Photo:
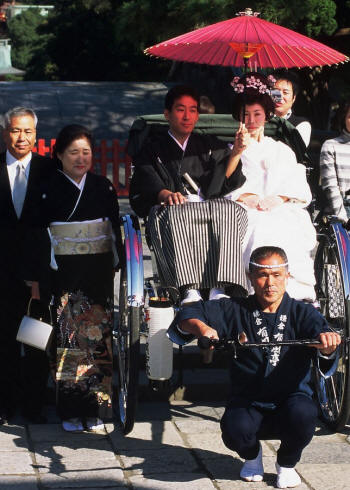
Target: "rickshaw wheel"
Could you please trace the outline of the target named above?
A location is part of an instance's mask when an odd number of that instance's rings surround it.
[[[125,267],[120,274],[119,324],[117,329],[114,333],[114,340],[117,358],[118,380],[118,387],[115,401],[115,412],[117,413],[122,430],[125,435],[132,431],[134,423],[137,405],[138,391],[139,361],[140,345],[139,330],[142,316],[142,307],[136,306],[129,306],[127,299],[127,272]]]
[[[331,228],[325,234],[321,236],[315,259],[315,270],[317,294],[321,312],[326,318],[331,328],[346,338],[349,336],[350,300],[345,298],[342,266]],[[350,367],[349,344],[345,342],[339,346],[338,351],[339,360],[336,369],[326,372],[329,362],[320,358],[314,371],[317,397],[320,410],[320,417],[331,430],[338,431],[342,430],[348,421],[350,413],[350,383],[349,379]]]

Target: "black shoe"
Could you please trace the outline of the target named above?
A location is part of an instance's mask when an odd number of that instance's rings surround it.
[[[10,419],[14,416],[15,410],[14,408],[0,408],[0,425],[3,425],[9,422]]]
[[[29,422],[33,424],[45,424],[47,423],[47,419],[45,416],[41,415],[36,415],[34,416],[26,417]]]
[[[2,410],[1,412],[0,410],[0,425],[4,425],[4,424],[8,423],[13,414],[12,412],[6,410]]]
[[[23,415],[27,420],[29,422],[32,424],[43,424],[47,423],[47,418],[44,416],[40,414],[33,414],[23,413]]]

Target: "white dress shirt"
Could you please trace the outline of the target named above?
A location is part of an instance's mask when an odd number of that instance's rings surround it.
[[[25,169],[25,174],[28,182],[29,175],[30,169],[30,164],[32,156],[31,152],[27,155],[21,160],[17,160],[7,149],[6,156],[6,162],[9,179],[11,191],[11,195],[13,196],[13,192],[14,184],[16,173],[17,164],[22,164]]]

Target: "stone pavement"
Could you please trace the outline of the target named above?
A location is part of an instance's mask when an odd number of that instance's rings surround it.
[[[110,490],[124,489],[151,490],[229,490],[240,489],[255,490],[276,488],[275,463],[278,441],[263,441],[265,482],[247,483],[240,480],[239,473],[242,463],[236,454],[226,449],[221,441],[219,421],[222,415],[224,402],[204,402],[176,401],[166,402],[152,401],[151,395],[146,402],[140,402],[134,429],[127,437],[123,436],[118,427],[110,423],[105,425],[105,430],[98,433],[71,434],[64,432],[52,406],[45,407],[49,422],[45,425],[26,425],[20,417],[15,418],[13,425],[0,426],[0,490],[47,490],[51,489]],[[305,450],[297,469],[302,479],[300,490],[350,490],[350,425],[341,433],[333,434],[320,424],[311,443]],[[201,390],[205,399],[209,380],[215,373],[213,368],[204,372],[206,384],[202,384]],[[145,258],[146,274],[150,274],[149,251],[145,248]],[[121,215],[129,211],[127,200],[121,199]],[[222,382],[221,378],[216,373],[217,392]],[[196,368],[192,367],[188,371],[194,372]]]
[[[276,481],[274,466],[278,441],[263,441],[265,481],[257,483],[246,483],[240,480],[239,471],[242,463],[236,454],[226,449],[221,441],[219,421],[223,411],[222,403],[194,403],[182,402],[153,402],[140,404],[134,430],[125,438],[114,424],[106,424],[106,430],[99,433],[68,434],[64,432],[54,415],[50,416],[52,423],[44,425],[5,425],[0,428],[0,490],[90,489],[129,489],[206,490],[212,489],[223,490],[240,489],[255,490],[275,487]],[[323,427],[319,427],[311,444],[305,451],[297,469],[302,479],[300,490],[350,490],[350,427],[338,434],[332,434]]]

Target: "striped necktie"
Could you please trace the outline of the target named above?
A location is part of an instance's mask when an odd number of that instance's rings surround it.
[[[17,163],[16,174],[14,182],[13,193],[13,202],[16,213],[18,218],[20,217],[22,210],[26,192],[27,182],[25,171],[23,164]]]

